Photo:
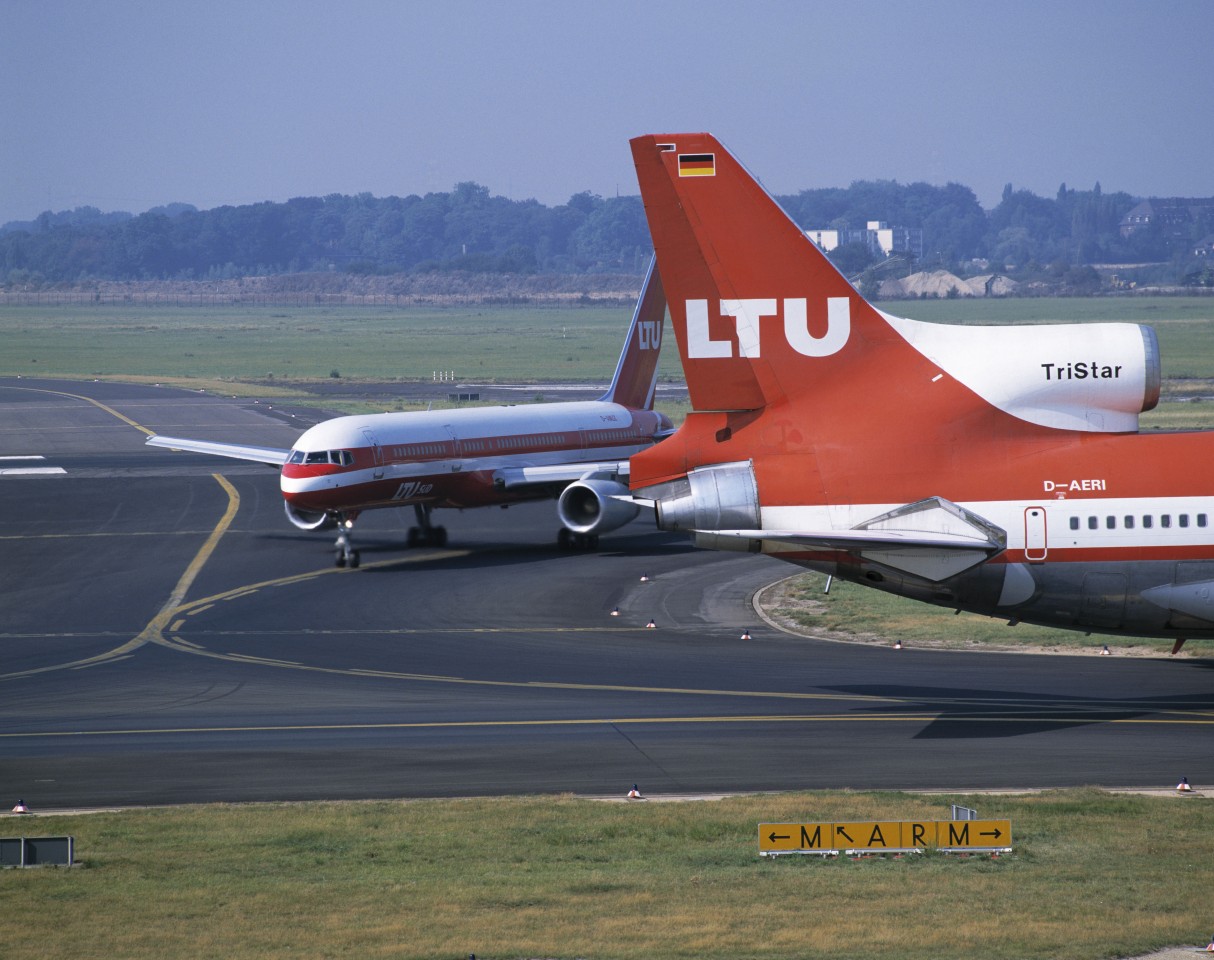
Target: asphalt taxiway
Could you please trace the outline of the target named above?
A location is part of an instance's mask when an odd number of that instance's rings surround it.
[[[820,788],[988,789],[1083,785],[1154,787],[1214,779],[1214,674],[1211,661],[952,653],[853,646],[788,636],[759,622],[749,604],[755,589],[795,571],[768,558],[697,551],[639,521],[605,538],[598,553],[560,553],[552,502],[439,515],[451,535],[445,549],[404,549],[412,511],[365,513],[355,529],[363,567],[340,571],[332,565],[331,534],[299,532],[285,521],[274,469],[144,446],[145,431],[286,447],[310,421],[274,406],[149,386],[7,379],[0,389],[0,805],[22,799],[36,808],[189,802],[569,792],[622,795],[635,781],[646,794]]]

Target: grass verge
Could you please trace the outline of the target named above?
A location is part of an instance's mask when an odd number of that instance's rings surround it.
[[[1209,931],[1209,893],[1214,851],[1214,805],[1202,798],[1123,796],[1087,789],[1026,796],[932,797],[892,793],[805,793],[739,797],[683,804],[615,804],[568,798],[191,807],[64,817],[37,823],[39,831],[74,834],[83,868],[0,872],[5,958],[113,958],[466,957],[720,958],[805,956],[850,958],[873,951],[892,958],[1083,958],[1133,955],[1171,944],[1198,944]],[[951,801],[1012,822],[1015,853],[1001,858],[941,856],[830,861],[792,856],[769,861],[757,857],[757,823],[945,818]]]
[[[768,618],[791,632],[817,637],[889,645],[897,638],[907,645],[954,649],[978,649],[1099,655],[1104,645],[1119,654],[1162,656],[1169,654],[1172,646],[1165,640],[1104,635],[1025,624],[1009,626],[1007,621],[935,606],[836,579],[827,594],[825,575],[809,572],[794,575],[765,590],[759,601]],[[1187,656],[1214,656],[1214,640],[1196,639],[1187,642],[1181,654]]]

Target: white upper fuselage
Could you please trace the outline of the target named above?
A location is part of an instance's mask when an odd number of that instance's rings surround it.
[[[281,487],[285,498],[298,510],[336,512],[423,501],[438,506],[476,506],[528,498],[522,490],[506,491],[500,473],[521,468],[568,467],[567,475],[553,475],[552,482],[573,479],[605,460],[616,464],[651,444],[655,433],[670,426],[668,418],[650,411],[637,411],[604,400],[340,417],[319,424],[302,434],[282,468]],[[546,495],[547,489],[530,495]]]

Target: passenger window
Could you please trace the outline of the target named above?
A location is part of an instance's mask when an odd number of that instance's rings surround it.
[[[1080,527],[1080,522],[1078,517],[1071,517],[1069,522],[1070,530],[1078,530]]]
[[[1182,528],[1187,528],[1189,525],[1189,518],[1187,514],[1180,514],[1179,517],[1179,526]]]
[[[1088,519],[1088,527],[1090,530],[1094,530],[1098,529],[1098,518],[1094,516],[1090,516]]]
[[[1144,529],[1150,529],[1153,525],[1153,519],[1151,515],[1144,515],[1142,519],[1142,525]]]
[[[1197,516],[1197,526],[1203,528],[1207,526],[1207,515],[1203,513],[1199,513]]]
[[[1126,515],[1124,518],[1124,525],[1126,529],[1134,529],[1135,525],[1135,519],[1133,515]]]
[[[1106,528],[1111,530],[1116,528],[1116,518],[1113,516],[1106,516]]]
[[[1166,528],[1171,528],[1171,515],[1161,515],[1161,527]]]

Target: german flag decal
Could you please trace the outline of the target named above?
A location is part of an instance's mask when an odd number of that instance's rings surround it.
[[[715,176],[715,154],[678,154],[678,169],[680,177],[707,176]]]

